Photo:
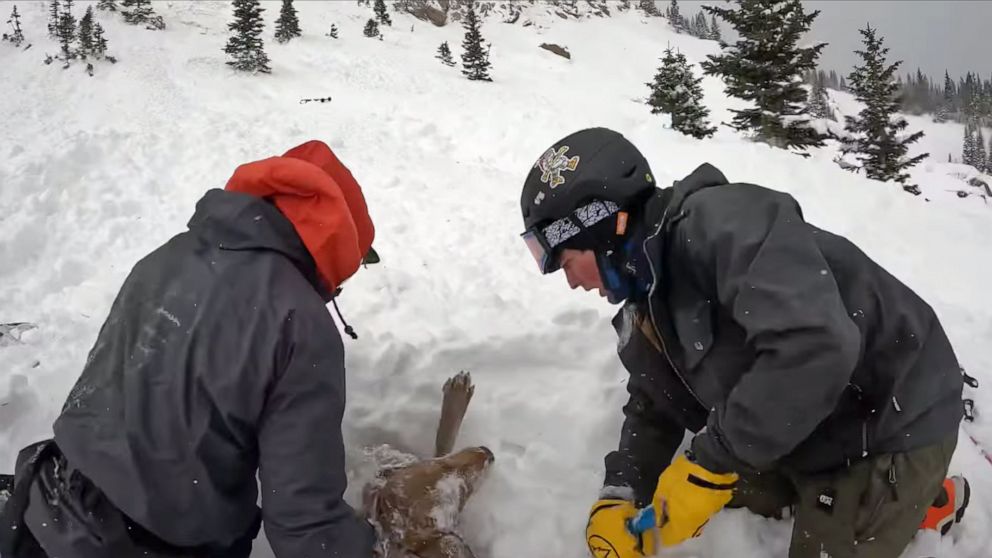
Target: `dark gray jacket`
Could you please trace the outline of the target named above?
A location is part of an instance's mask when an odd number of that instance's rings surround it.
[[[641,500],[649,499],[659,473],[668,463],[687,429],[698,433],[691,442],[694,455],[703,466],[715,471],[758,471],[781,467],[804,473],[827,471],[872,454],[903,451],[936,443],[955,433],[962,415],[962,377],[954,352],[932,308],[847,240],[805,223],[798,203],[787,194],[750,184],[730,184],[716,168],[705,164],[672,188],[661,190],[649,201],[642,217],[641,244],[630,263],[637,272],[649,275],[650,294],[628,302],[613,321],[621,335],[620,354],[631,375],[620,448],[606,457],[607,486],[630,486]],[[646,316],[662,350],[651,349],[636,321]]]
[[[258,514],[256,473],[261,484],[263,520],[268,539],[277,557],[370,556],[374,535],[342,498],[346,485],[341,425],[345,402],[345,373],[342,340],[325,303],[312,259],[289,221],[272,204],[245,194],[212,189],[201,199],[185,233],[179,234],[136,264],[124,284],[55,426],[55,441],[69,463],[94,483],[124,515],[168,543],[180,546],[229,545],[249,531]]]

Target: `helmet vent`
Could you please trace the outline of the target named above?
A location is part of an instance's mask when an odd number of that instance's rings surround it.
[[[631,168],[621,176],[625,179],[630,178],[633,176],[637,169],[636,165],[631,167]]]

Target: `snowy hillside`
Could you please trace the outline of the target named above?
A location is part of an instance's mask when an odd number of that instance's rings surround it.
[[[520,240],[519,189],[530,166],[551,142],[582,127],[607,126],[622,132],[646,153],[660,182],[669,184],[708,161],[734,181],[750,181],[789,192],[801,202],[808,221],[848,237],[933,304],[965,367],[984,384],[974,395],[980,416],[966,428],[981,444],[992,449],[992,260],[992,207],[976,196],[960,199],[950,191],[946,153],[960,151],[961,126],[911,120],[928,131],[920,147],[934,155],[912,172],[925,194],[918,197],[838,168],[833,146],[806,159],[744,139],[725,126],[705,142],[674,133],[642,103],[663,50],[670,43],[696,64],[718,45],[674,33],[661,18],[648,20],[636,11],[574,21],[535,11],[531,27],[487,20],[482,32],[492,45],[493,83],[470,82],[433,58],[443,40],[459,55],[462,31],[458,25],[439,27],[398,12],[381,42],[361,36],[370,10],[350,2],[297,2],[305,36],[281,46],[270,39],[279,4],[266,3],[266,48],[272,60],[272,75],[236,76],[223,62],[230,8],[226,2],[155,2],[168,27],[154,32],[126,25],[116,16],[98,13],[118,64],[98,63],[92,79],[77,65],[66,70],[41,62],[58,47],[45,36],[46,6],[36,1],[19,3],[30,51],[0,46],[0,321],[37,323],[16,343],[0,347],[0,469],[11,470],[18,448],[47,435],[121,284],[134,262],[184,228],[203,191],[223,186],[237,164],[278,154],[313,137],[331,145],[364,187],[383,264],[360,271],[345,287],[340,309],[361,338],[346,341],[349,398],[345,422],[353,504],[373,470],[364,449],[384,443],[426,456],[432,447],[442,381],[461,369],[471,370],[477,388],[463,428],[461,445],[484,444],[494,451],[497,463],[464,514],[463,531],[480,558],[585,557],[584,527],[602,478],[602,456],[617,443],[626,374],[616,356],[611,307],[594,294],[569,291],[562,275],[541,277]],[[712,520],[705,535],[669,555],[692,556],[785,557],[790,525],[727,510]],[[992,541],[992,466],[963,435],[951,469],[969,477],[975,494],[959,539],[942,543],[941,558],[984,558]],[[702,83],[713,122],[729,122],[736,100],[725,97],[721,81],[707,76]],[[546,41],[569,47],[570,62],[537,47]],[[323,36],[334,22],[341,31],[338,41]],[[333,102],[301,104],[299,99],[331,96]],[[834,97],[841,109],[855,111],[849,98]],[[254,556],[271,556],[263,541]]]

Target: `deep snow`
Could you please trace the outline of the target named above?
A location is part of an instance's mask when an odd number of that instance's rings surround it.
[[[790,192],[802,203],[807,220],[850,238],[935,306],[965,367],[985,384],[975,395],[980,416],[966,430],[992,449],[992,426],[983,411],[992,408],[992,313],[991,207],[977,195],[961,199],[947,189],[966,187],[948,174],[963,168],[941,162],[960,149],[961,126],[910,119],[928,132],[919,148],[935,154],[912,173],[925,192],[920,198],[842,170],[832,162],[836,146],[813,152],[809,160],[745,140],[727,127],[703,142],[673,132],[642,103],[663,51],[670,42],[697,64],[717,44],[674,34],[662,19],[645,20],[637,12],[577,22],[536,15],[532,28],[487,21],[482,32],[491,41],[494,83],[473,83],[433,58],[445,39],[460,54],[461,27],[439,28],[397,13],[382,42],[361,36],[370,11],[351,2],[298,2],[304,37],[282,46],[271,39],[279,3],[266,3],[266,46],[274,68],[271,76],[236,76],[223,62],[230,8],[225,2],[155,2],[169,28],[154,33],[125,25],[118,16],[97,12],[119,64],[98,63],[92,79],[77,65],[67,70],[40,62],[57,48],[45,35],[45,4],[19,2],[30,50],[22,52],[0,43],[0,322],[29,321],[39,325],[0,351],[0,467],[10,470],[18,448],[48,434],[121,283],[135,261],[184,228],[195,202],[207,188],[222,187],[237,164],[274,155],[313,137],[329,143],[363,185],[377,230],[375,243],[384,263],[361,271],[347,283],[340,307],[361,338],[346,341],[349,397],[345,426],[352,502],[358,505],[361,485],[374,471],[368,447],[384,444],[422,455],[430,454],[444,380],[463,368],[471,371],[477,387],[459,445],[485,444],[495,452],[496,464],[463,515],[463,532],[480,557],[586,556],[583,533],[587,511],[601,483],[602,456],[616,445],[625,380],[609,319],[616,310],[593,294],[570,292],[562,276],[541,277],[520,239],[519,189],[530,166],[551,142],[581,127],[608,126],[623,132],[645,151],[661,184],[669,184],[705,161],[718,166],[731,180],[754,182]],[[673,556],[786,556],[790,525],[727,510],[712,520],[703,537],[667,554]],[[992,466],[963,435],[951,471],[968,475],[976,495],[956,544],[943,540],[940,557],[988,556]],[[721,81],[707,76],[703,82],[713,122],[728,121],[738,101],[725,97]],[[573,54],[570,62],[537,47],[543,42],[563,43]],[[850,96],[833,93],[840,109],[855,112]],[[329,96],[331,103],[300,104],[299,99]],[[336,22],[341,39],[323,36]],[[272,555],[262,541],[254,556]]]

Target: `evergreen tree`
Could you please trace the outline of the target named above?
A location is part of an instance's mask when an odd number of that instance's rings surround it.
[[[94,54],[94,39],[93,34],[94,30],[94,26],[92,6],[89,6],[79,23],[78,37],[79,39],[79,52],[84,59],[88,56]]]
[[[60,9],[59,0],[51,0],[49,6],[49,17],[47,26],[49,37],[54,39],[58,39],[58,27],[60,19]]]
[[[364,31],[364,36],[371,38],[379,37],[380,35],[377,22],[374,18],[370,18],[367,22]]]
[[[709,55],[702,65],[706,73],[723,76],[728,94],[755,103],[755,108],[736,110],[732,125],[735,129],[753,131],[757,139],[778,147],[803,149],[822,146],[824,137],[808,125],[809,121],[803,117],[806,113],[807,93],[801,82],[803,74],[814,68],[820,52],[826,45],[822,43],[807,47],[798,47],[799,39],[808,30],[819,11],[806,14],[799,0],[736,0],[737,9],[705,6],[704,10],[730,23],[740,36],[733,45],[726,45],[722,55]]]
[[[373,9],[377,22],[382,25],[391,26],[392,22],[387,10],[384,0],[375,0]]]
[[[939,107],[936,115],[934,119],[937,122],[945,122],[950,116],[954,109],[954,99],[955,95],[954,88],[954,82],[950,78],[948,73],[945,69],[945,78],[942,102]]]
[[[664,113],[671,115],[672,128],[680,132],[700,139],[711,136],[717,129],[710,126],[707,120],[709,110],[701,104],[703,93],[699,84],[703,78],[695,78],[684,55],[680,53],[673,53],[671,48],[667,48],[653,83],[646,84],[652,89],[647,104],[651,106],[652,114]]]
[[[448,45],[447,40],[439,46],[438,53],[436,56],[437,59],[441,60],[442,63],[450,67],[454,67],[455,63],[452,57],[452,54]]]
[[[293,4],[293,0],[283,0],[279,17],[276,22],[276,26],[275,37],[277,42],[284,43],[295,37],[301,37],[301,32],[297,12]]]
[[[99,10],[108,11],[117,11],[116,0],[99,0],[97,7]]]
[[[679,33],[687,32],[689,29],[689,25],[686,19],[681,15],[677,0],[671,0],[671,3],[669,7],[666,11],[666,17],[669,21],[670,25]]]
[[[73,0],[64,0],[60,6],[59,21],[57,29],[57,35],[62,52],[63,58],[67,66],[69,60],[75,58],[75,53],[71,46],[76,39],[77,23],[72,13]]]
[[[332,24],[329,32],[326,36],[336,39],[338,38],[338,29],[336,25],[337,24]]]
[[[847,116],[845,129],[853,136],[844,142],[842,153],[856,153],[869,178],[885,181],[891,180],[903,184],[905,189],[912,191],[914,187],[904,186],[909,175],[903,172],[926,158],[928,153],[907,159],[909,145],[916,142],[925,134],[921,131],[905,136],[899,135],[908,125],[905,119],[897,116],[901,101],[897,93],[898,87],[894,80],[894,75],[902,61],[887,64],[885,57],[889,49],[882,46],[883,39],[876,36],[875,30],[869,26],[861,31],[865,50],[854,51],[861,57],[863,64],[855,67],[849,76],[851,87],[857,99],[866,106],[856,117]]]
[[[102,26],[97,22],[95,21],[93,31],[93,54],[98,58],[102,58],[105,56],[107,48],[107,43]]]
[[[976,126],[976,134],[974,142],[974,147],[975,151],[974,158],[974,165],[976,169],[982,172],[988,171],[987,165],[988,161],[986,153],[984,136],[981,125]]]
[[[815,74],[808,100],[809,114],[817,118],[821,118],[836,121],[836,118],[829,105],[829,100],[826,88],[823,72],[819,74]]]
[[[974,145],[974,134],[972,126],[970,122],[965,124],[962,148],[962,164],[974,166],[974,156],[975,152]]]
[[[258,0],[233,0],[234,14],[234,21],[228,24],[228,29],[233,32],[223,51],[233,58],[225,63],[240,71],[270,73],[269,60],[264,50],[262,35],[264,24],[262,17],[264,10],[260,5]]]
[[[146,29],[164,29],[165,25],[163,19],[155,14],[150,0],[122,0],[121,7],[121,11],[126,22],[133,25],[145,25]]]
[[[3,40],[6,40],[12,43],[15,47],[19,47],[24,40],[24,36],[20,26],[20,16],[17,10],[17,6],[14,4],[10,17],[6,22],[11,25],[13,31],[11,35],[3,34]]]
[[[698,38],[704,39],[708,39],[710,35],[710,31],[704,12],[698,12],[693,20],[693,35]]]
[[[481,23],[476,13],[474,1],[470,1],[463,22],[465,33],[462,44],[463,52],[461,56],[462,62],[462,72],[469,80],[492,81],[489,72],[491,66],[488,55],[488,47],[483,49],[484,41],[480,31]]]
[[[655,0],[640,0],[639,6],[646,16],[653,17],[657,17],[661,16],[661,14],[657,7]]]
[[[839,90],[844,91],[848,91],[849,89],[844,77],[842,75],[839,79],[839,83],[838,86]]]
[[[835,89],[839,89],[841,88],[839,79],[837,74],[835,70],[830,70],[828,77],[828,87]]]
[[[722,33],[720,29],[718,21],[715,15],[712,15],[710,25],[710,33],[708,38],[714,40],[718,41],[722,41]]]

